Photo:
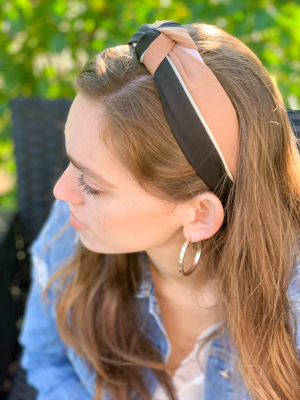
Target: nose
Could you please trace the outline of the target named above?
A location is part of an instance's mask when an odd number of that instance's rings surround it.
[[[83,192],[79,190],[78,185],[76,185],[76,177],[74,173],[71,169],[69,165],[63,173],[55,185],[53,191],[55,198],[59,200],[66,201],[73,204],[82,204],[84,201]]]

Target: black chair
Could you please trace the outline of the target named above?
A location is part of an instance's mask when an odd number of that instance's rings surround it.
[[[46,219],[54,199],[53,188],[60,175],[69,163],[65,150],[64,137],[63,131],[71,103],[68,99],[51,100],[35,98],[21,98],[10,100],[10,106],[12,110],[13,136],[17,169],[17,180],[18,210],[14,215],[0,216],[0,225],[3,229],[0,238],[0,258],[1,262],[0,281],[0,399],[6,399],[8,394],[10,399],[35,399],[35,390],[27,386],[24,371],[17,367],[22,350],[17,340],[21,328],[25,305],[30,284],[30,261],[27,249],[37,235]]]
[[[36,390],[27,384],[25,371],[18,364],[22,350],[17,342],[17,337],[20,330],[26,299],[30,284],[30,261],[27,252],[27,248],[38,233],[46,219],[53,201],[53,188],[57,180],[68,164],[68,160],[65,151],[63,130],[71,102],[67,100],[50,100],[26,98],[19,98],[11,101],[11,106],[13,114],[13,135],[18,175],[18,191],[19,211],[13,220],[10,230],[7,234],[5,246],[13,248],[11,257],[14,258],[16,252],[20,250],[20,244],[15,248],[16,241],[23,242],[22,250],[24,254],[15,264],[13,268],[9,264],[5,265],[7,278],[4,290],[7,298],[4,304],[11,304],[6,310],[1,309],[0,321],[10,321],[10,328],[3,334],[8,336],[1,339],[0,349],[10,347],[9,355],[3,362],[1,383],[2,391],[2,400],[36,400]],[[300,111],[287,110],[293,131],[298,138],[300,137]],[[16,328],[16,321],[20,322]],[[3,289],[0,287],[0,296]],[[7,343],[2,346],[2,341]]]
[[[295,110],[287,109],[287,112],[290,120],[291,126],[294,132],[296,137],[297,137],[298,141],[297,143],[299,152],[300,152],[300,140],[299,142],[300,136],[300,110]]]

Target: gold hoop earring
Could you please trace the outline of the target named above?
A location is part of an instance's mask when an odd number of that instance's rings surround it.
[[[200,241],[200,243],[199,247],[198,247],[196,255],[191,268],[187,271],[185,272],[183,268],[183,261],[185,256],[186,250],[188,246],[191,241],[191,236],[190,238],[186,240],[181,250],[179,260],[179,273],[182,275],[187,276],[191,274],[195,269],[200,259],[202,249],[202,245]]]

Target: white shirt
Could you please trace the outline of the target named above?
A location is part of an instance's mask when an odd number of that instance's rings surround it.
[[[178,400],[197,400],[202,399],[204,395],[203,391],[204,387],[205,374],[206,364],[211,343],[210,341],[203,347],[197,357],[199,346],[202,339],[216,329],[221,323],[220,321],[204,330],[198,337],[195,343],[193,350],[181,361],[172,378],[174,386],[177,392]],[[168,400],[168,398],[159,384],[153,396],[153,400]]]

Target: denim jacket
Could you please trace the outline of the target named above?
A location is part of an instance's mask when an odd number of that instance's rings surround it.
[[[48,218],[38,236],[33,242],[29,249],[32,261],[31,276],[32,280],[26,306],[19,342],[23,347],[20,363],[27,373],[27,381],[38,390],[37,400],[92,400],[95,389],[95,371],[90,375],[84,359],[80,358],[73,349],[63,343],[57,329],[54,305],[42,302],[41,291],[45,286],[50,276],[72,256],[79,237],[77,232],[70,223],[70,214],[68,202],[55,200]],[[245,387],[242,377],[236,370],[234,366],[238,353],[231,344],[228,333],[212,342],[206,366],[204,396],[203,400],[213,400],[217,399],[228,400],[236,399],[241,400],[251,399]],[[150,271],[145,252],[140,252],[146,263],[147,272],[138,291],[135,295],[142,316],[147,316],[147,323],[144,328],[146,335],[167,361],[171,346],[161,316]],[[300,262],[289,288],[289,296],[298,321],[300,321]],[[144,368],[144,378],[147,386],[153,395],[158,384],[154,375],[150,369]],[[297,343],[298,355],[300,351],[300,322],[298,322]],[[110,400],[109,391],[104,387],[103,400]]]

